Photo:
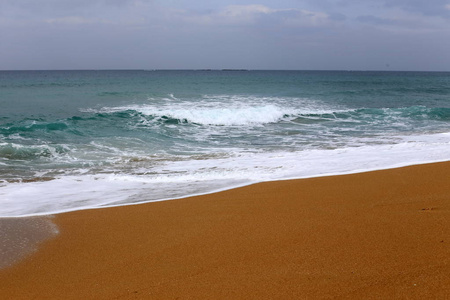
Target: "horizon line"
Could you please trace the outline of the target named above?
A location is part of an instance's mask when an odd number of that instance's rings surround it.
[[[310,72],[421,72],[446,73],[450,72],[450,70],[445,71],[441,70],[440,71],[434,70],[403,70],[373,69],[374,70],[368,69],[258,69],[236,68],[179,68],[181,69],[173,68],[124,68],[94,68],[90,69],[0,69],[0,72],[29,71],[145,71],[149,72],[156,71],[212,71],[235,72],[263,71],[287,71]]]

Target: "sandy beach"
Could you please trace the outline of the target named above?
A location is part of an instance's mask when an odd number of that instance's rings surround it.
[[[33,252],[11,266],[0,270],[0,298],[5,299],[328,299],[450,299],[450,162],[444,162],[356,174],[262,183],[218,193],[185,199],[111,208],[79,211],[59,214],[49,219],[42,217],[39,222],[53,222],[60,233],[41,240]],[[2,242],[4,248],[15,247],[15,239]]]

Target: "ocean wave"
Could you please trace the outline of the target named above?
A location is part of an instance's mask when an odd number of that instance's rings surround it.
[[[207,126],[211,129],[210,133],[219,132],[223,133],[223,128],[234,127],[233,130],[258,127],[276,123],[290,123],[296,126],[314,126],[319,125],[329,127],[338,122],[346,127],[350,126],[395,125],[410,127],[434,125],[441,123],[440,127],[450,120],[450,108],[417,106],[394,108],[361,108],[355,109],[339,107],[332,108],[309,103],[283,106],[282,103],[268,103],[269,98],[261,104],[250,100],[246,103],[236,101],[229,104],[213,102],[180,102],[158,105],[135,105],[112,107],[105,107],[101,109],[83,109],[82,114],[59,120],[30,120],[26,119],[0,126],[0,135],[9,139],[3,142],[10,142],[14,138],[36,138],[36,133],[43,137],[42,132],[51,141],[56,137],[62,139],[73,138],[77,139],[81,136],[109,136],[115,130],[127,131],[137,129],[147,131],[151,129],[153,134],[166,134],[165,130],[180,125],[194,125]],[[205,132],[198,132],[201,136]],[[195,129],[190,130],[195,134]]]
[[[239,125],[254,125],[278,122],[286,116],[293,112],[288,109],[283,109],[275,105],[264,105],[256,107],[241,107],[219,108],[185,108],[165,110],[164,109],[144,108],[139,110],[144,114],[159,117],[159,118],[168,120],[173,119],[183,122],[206,125],[232,126]]]
[[[394,108],[361,108],[355,109],[338,107],[334,109],[321,106],[316,107],[312,105],[306,106],[283,106],[276,103],[272,104],[264,103],[258,104],[252,103],[240,104],[232,103],[228,107],[222,103],[188,103],[177,103],[166,105],[135,105],[119,107],[104,108],[95,112],[95,118],[111,121],[111,117],[119,123],[124,121],[129,128],[152,128],[159,132],[164,129],[181,125],[192,125],[209,126],[211,134],[218,131],[220,127],[249,128],[258,127],[276,123],[291,123],[297,126],[312,126],[319,125],[332,128],[337,122],[348,129],[350,125],[359,130],[366,130],[358,126],[372,126],[374,130],[378,126],[389,125],[387,129],[412,128],[419,126],[429,126],[431,120],[436,126],[436,122],[446,122],[450,120],[450,108],[431,108],[423,106],[417,106]],[[204,132],[198,132],[199,135],[204,135]]]
[[[25,160],[37,158],[46,158],[58,156],[68,152],[68,149],[63,146],[37,145],[31,145],[27,146],[18,144],[10,143],[0,143],[0,158],[11,160]]]
[[[302,114],[297,117],[301,118],[304,117],[308,118],[325,120],[330,119],[367,119],[368,117],[374,120],[379,120],[384,119],[388,121],[393,119],[391,118],[398,118],[414,120],[438,120],[446,121],[450,120],[450,108],[445,108],[441,107],[431,108],[423,106],[410,106],[412,107],[388,108],[364,108],[343,110],[339,110],[331,112],[319,113],[312,113]]]
[[[134,117],[141,114],[148,121],[162,122],[164,124],[191,124],[217,126],[243,126],[247,125],[251,126],[268,124],[291,119],[298,115],[305,114],[317,114],[336,111],[341,108],[331,108],[327,106],[319,101],[303,98],[294,99],[290,98],[272,97],[243,96],[237,95],[205,95],[198,99],[180,99],[171,94],[167,98],[149,99],[150,104],[133,105],[113,107],[105,107],[99,110],[86,109],[82,111],[86,112],[111,115],[117,117]]]
[[[392,108],[363,108],[355,110],[354,112],[362,115],[385,116],[407,118],[414,120],[430,119],[431,120],[441,120],[446,121],[450,119],[450,108],[440,107],[413,106],[408,107]]]
[[[52,121],[48,122],[44,120],[30,120],[24,119],[26,120],[21,121],[16,124],[7,124],[7,126],[0,127],[0,134],[6,134],[10,135],[19,133],[23,132],[44,131],[48,132],[53,131],[62,131],[67,130],[69,126],[65,122],[61,121],[52,122]]]
[[[433,108],[429,108],[422,106],[413,106],[402,111],[402,115],[404,116],[413,118],[418,119],[428,119],[442,121],[449,121],[450,119],[450,108],[439,107]]]
[[[184,105],[169,107],[161,107],[145,105],[139,106],[133,106],[110,108],[103,109],[100,115],[107,113],[119,118],[135,117],[137,115],[141,115],[147,118],[147,120],[153,120],[169,124],[178,124],[189,123],[201,125],[233,126],[242,125],[258,125],[277,122],[290,115],[295,114],[295,110],[288,108],[282,108],[276,105],[245,106],[237,107],[203,107],[192,104],[188,106]]]

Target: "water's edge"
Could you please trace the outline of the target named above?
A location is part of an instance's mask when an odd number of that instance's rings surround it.
[[[57,225],[52,222],[53,215],[48,215],[46,216],[41,216],[8,218],[0,217],[0,270],[8,268],[37,251],[39,244],[56,236],[59,232]]]
[[[363,169],[356,169],[348,172],[332,173],[319,174],[301,177],[290,177],[249,182],[201,193],[188,194],[178,197],[160,199],[129,203],[102,205],[97,206],[75,207],[69,209],[44,213],[28,214],[21,215],[12,217],[8,216],[0,216],[0,221],[10,219],[21,220],[19,219],[45,218],[49,218],[50,223],[54,215],[78,211],[100,209],[133,205],[138,205],[156,202],[179,200],[199,196],[208,195],[234,189],[252,185],[265,182],[273,182],[289,180],[298,180],[323,177],[335,176],[339,176],[386,170],[420,165],[438,163],[450,162],[450,159],[443,160],[434,160],[406,163],[401,163],[389,166]],[[0,222],[0,229],[2,228],[2,224]],[[56,232],[57,230],[56,225],[54,225]]]

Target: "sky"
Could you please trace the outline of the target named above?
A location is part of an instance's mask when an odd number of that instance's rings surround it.
[[[39,0],[0,0],[0,70],[67,69],[219,69],[228,68],[251,69],[347,70],[450,71],[450,0],[265,0],[243,1],[215,0]]]

